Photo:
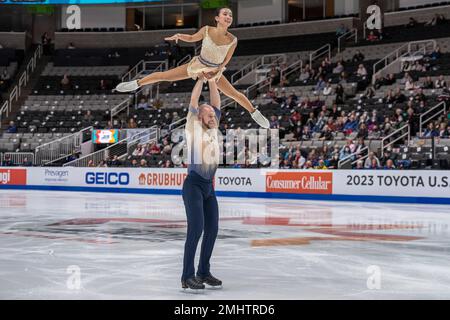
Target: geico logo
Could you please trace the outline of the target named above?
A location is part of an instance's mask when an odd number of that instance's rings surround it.
[[[127,173],[105,172],[87,172],[85,178],[85,182],[88,184],[101,184],[118,185],[116,184],[123,185],[128,185],[129,183],[129,174]]]
[[[10,174],[10,170],[5,171],[7,172],[1,172],[0,175],[0,183],[2,184],[6,184],[10,182],[10,178],[11,178]]]
[[[252,183],[250,178],[248,177],[219,177],[219,184],[226,185],[246,186],[252,186]]]

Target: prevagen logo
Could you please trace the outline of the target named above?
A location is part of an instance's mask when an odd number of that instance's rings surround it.
[[[128,173],[106,172],[87,172],[85,178],[85,180],[86,184],[107,185],[128,185],[129,183],[130,178]]]
[[[45,176],[55,177],[60,178],[67,177],[69,175],[69,171],[67,170],[62,171],[60,170],[52,170],[46,169],[45,172]]]

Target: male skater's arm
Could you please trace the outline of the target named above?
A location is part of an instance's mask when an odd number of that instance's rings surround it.
[[[220,95],[218,90],[217,85],[215,80],[208,80],[209,87],[210,93],[210,103],[212,107],[213,107],[216,114],[217,119],[220,120],[221,113],[220,108],[221,110],[221,102]]]
[[[203,81],[203,80],[199,78],[196,83],[191,94],[190,104],[189,105],[189,110],[186,119],[186,125],[185,129],[190,132],[193,130],[194,121],[198,119],[198,115],[199,111],[198,112],[199,104],[199,99],[202,91]]]

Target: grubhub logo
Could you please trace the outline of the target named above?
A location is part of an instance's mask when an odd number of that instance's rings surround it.
[[[0,185],[26,185],[27,179],[26,169],[0,169]]]
[[[139,180],[139,185],[160,186],[182,186],[183,183],[187,175],[186,173],[141,173],[138,178]]]
[[[86,184],[105,185],[128,185],[130,180],[129,174],[124,172],[120,173],[114,172],[87,172],[85,176],[85,180]]]
[[[332,194],[332,172],[278,172],[276,173],[266,175],[266,192],[290,193],[309,194]]]

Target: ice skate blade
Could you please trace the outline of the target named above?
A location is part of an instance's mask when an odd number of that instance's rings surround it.
[[[222,285],[216,286],[212,286],[205,283],[204,282],[205,288],[205,289],[210,290],[220,290],[224,287]]]
[[[181,292],[188,294],[204,294],[205,290],[206,289],[195,289],[187,288],[183,288],[182,287]]]

